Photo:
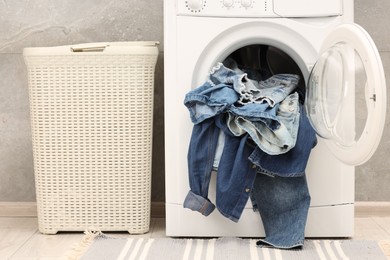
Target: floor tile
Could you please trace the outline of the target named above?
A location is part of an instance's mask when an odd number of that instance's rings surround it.
[[[14,255],[36,232],[37,230],[33,228],[32,229],[26,228],[24,229],[16,226],[13,228],[0,228],[0,253],[1,259],[7,259]]]
[[[154,218],[153,228],[151,236],[153,238],[157,238],[166,237],[165,226],[165,218],[156,218],[155,220]]]
[[[359,239],[374,240],[381,241],[379,240],[389,239],[389,234],[379,225],[377,223],[373,218],[356,218],[355,221],[355,234],[353,238],[354,239]]]
[[[20,257],[63,257],[66,253],[71,251],[75,247],[76,247],[81,240],[84,235],[83,233],[59,233],[55,235],[44,235],[37,232],[14,254],[13,258]]]
[[[373,217],[373,219],[382,229],[386,231],[389,237],[388,239],[390,240],[390,217]]]

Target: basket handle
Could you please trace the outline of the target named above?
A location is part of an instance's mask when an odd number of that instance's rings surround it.
[[[80,47],[82,46],[76,47],[70,47],[70,50],[73,52],[102,52],[110,45],[101,45],[97,46],[90,46]]]

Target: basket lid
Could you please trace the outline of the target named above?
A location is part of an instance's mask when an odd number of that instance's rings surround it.
[[[87,54],[88,53],[95,55],[98,53],[105,54],[154,54],[158,53],[157,45],[159,45],[159,41],[131,41],[127,42],[104,42],[88,43],[84,43],[73,45],[69,45],[49,47],[32,47],[24,48],[23,53],[24,56],[59,55],[73,55],[81,53]]]

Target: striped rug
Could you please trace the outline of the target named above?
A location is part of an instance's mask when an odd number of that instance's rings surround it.
[[[93,260],[184,260],[261,260],[280,260],[284,259],[291,260],[314,260],[343,259],[358,260],[362,259],[373,260],[383,260],[387,259],[380,247],[375,241],[353,240],[306,240],[303,250],[282,250],[271,248],[257,248],[255,239],[226,238],[212,239],[184,239],[162,238],[153,239],[143,238],[114,238],[106,236],[100,233],[96,235],[93,239],[86,237],[83,242],[84,246],[89,248],[85,251],[82,251],[80,246],[78,253],[74,254],[70,259]]]

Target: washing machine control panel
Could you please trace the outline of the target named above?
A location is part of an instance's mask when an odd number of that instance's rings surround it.
[[[199,16],[231,17],[268,17],[277,16],[270,7],[272,7],[273,0],[178,0],[178,14],[184,15]]]
[[[338,16],[343,15],[343,1],[339,0],[329,0],[325,1],[321,0],[293,0],[295,1],[287,0],[174,0],[177,4],[177,15],[190,16],[217,17],[271,17],[317,17]]]

